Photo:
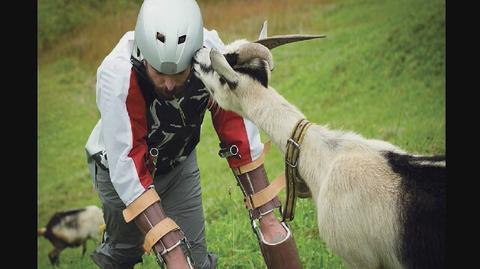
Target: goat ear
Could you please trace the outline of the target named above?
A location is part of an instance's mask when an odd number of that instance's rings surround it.
[[[210,59],[212,64],[212,68],[222,77],[226,80],[229,85],[236,85],[238,82],[239,76],[233,69],[229,64],[226,59],[220,52],[215,49],[212,48],[210,52]]]

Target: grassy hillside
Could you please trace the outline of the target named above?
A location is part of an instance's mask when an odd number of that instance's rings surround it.
[[[216,28],[226,43],[238,38],[255,39],[262,20],[269,19],[269,35],[288,33],[327,33],[327,39],[287,45],[273,50],[276,68],[272,75],[271,84],[292,103],[302,110],[309,120],[335,128],[354,131],[368,138],[384,139],[412,152],[427,154],[445,154],[445,2],[440,0],[396,0],[300,1],[288,0],[262,1],[199,1],[204,14],[206,28]],[[101,205],[92,187],[85,161],[84,145],[99,116],[95,103],[95,71],[102,59],[113,47],[124,32],[133,29],[140,1],[116,4],[112,1],[71,1],[75,8],[62,6],[62,2],[42,0],[39,4],[39,41],[46,45],[39,46],[38,87],[38,226],[44,226],[54,211],[91,204]],[[197,152],[201,171],[205,214],[207,221],[206,232],[209,248],[220,256],[219,268],[263,268],[263,263],[242,202],[243,198],[225,162],[217,157],[218,141],[207,114]],[[343,268],[341,261],[328,250],[318,236],[315,213],[311,200],[298,200],[295,220],[291,224],[304,268]],[[81,249],[66,249],[61,256],[61,268],[96,268],[88,257],[81,259]],[[266,160],[266,169],[271,179],[283,171],[282,157],[276,147],[272,149]],[[47,256],[52,247],[46,239],[38,238],[38,268],[50,268]],[[156,268],[153,258],[146,256],[143,268]],[[53,30],[61,21],[70,24],[63,30]],[[89,242],[88,254],[94,247],[94,242]],[[65,8],[72,12],[67,14]]]

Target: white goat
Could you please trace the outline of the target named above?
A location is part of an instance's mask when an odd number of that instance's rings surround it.
[[[356,133],[331,130],[324,126],[313,124],[308,130],[300,147],[298,170],[310,189],[317,209],[317,219],[320,236],[334,253],[341,257],[350,268],[445,268],[446,192],[445,156],[424,156],[412,155],[385,141],[366,139]],[[239,40],[229,45],[222,54],[215,50],[201,49],[194,58],[194,73],[204,84],[219,106],[249,119],[265,132],[285,154],[287,142],[297,122],[305,116],[294,106],[288,102],[268,84],[272,59],[270,51],[261,45]],[[249,55],[238,55],[243,51],[256,51]]]
[[[88,239],[98,240],[101,233],[101,228],[104,224],[103,213],[101,209],[93,205],[91,205],[84,208],[65,211],[55,213],[49,221],[46,227],[38,229],[37,234],[46,238],[51,242],[54,248],[48,255],[52,265],[57,265],[59,262],[59,255],[66,247],[77,247],[82,245],[82,257],[86,251],[86,244]]]

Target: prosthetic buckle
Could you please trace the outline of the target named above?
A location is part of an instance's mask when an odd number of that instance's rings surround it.
[[[218,154],[221,158],[225,158],[232,157],[232,156],[237,159],[241,159],[241,155],[239,154],[239,150],[237,146],[235,145],[231,145],[231,146],[223,148],[222,146],[218,153]],[[221,147],[221,144],[220,145]]]
[[[165,260],[162,256],[173,250],[175,247],[180,246],[182,249],[183,253],[186,258],[188,265],[190,269],[194,269],[195,264],[193,260],[191,249],[191,248],[185,236],[183,238],[169,248],[164,247],[164,251],[162,253],[156,252],[155,253],[155,257],[157,262],[160,267],[160,268],[164,269],[166,268],[166,264]]]

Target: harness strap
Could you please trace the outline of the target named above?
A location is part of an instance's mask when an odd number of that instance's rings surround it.
[[[153,246],[164,236],[169,232],[178,229],[180,229],[178,225],[170,218],[169,219],[168,217],[157,223],[154,227],[151,228],[145,236],[143,247],[146,253],[151,251]]]
[[[290,138],[287,142],[285,159],[285,163],[286,193],[285,210],[283,212],[283,221],[287,220],[289,221],[293,220],[294,216],[294,212],[296,199],[297,195],[297,185],[301,184],[305,184],[304,180],[300,176],[298,170],[298,160],[300,153],[300,146],[302,142],[307,130],[311,125],[312,123],[304,119],[300,119],[297,123]]]
[[[277,196],[280,191],[285,187],[285,179],[284,175],[280,175],[269,185],[265,188],[258,192],[251,195],[246,196],[244,200],[246,207],[250,210],[255,209],[267,203]]]

